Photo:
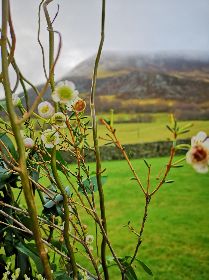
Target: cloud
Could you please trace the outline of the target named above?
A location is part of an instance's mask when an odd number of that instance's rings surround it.
[[[209,0],[144,0],[111,0],[107,1],[106,22],[106,35],[105,39],[104,50],[137,51],[146,51],[153,52],[161,50],[183,51],[187,50],[204,51],[208,51],[209,47],[209,38],[208,34],[209,18]],[[63,40],[62,53],[56,69],[56,79],[62,76],[79,62],[97,51],[100,35],[101,5],[102,1],[96,0],[75,0],[67,1],[55,0],[49,6],[49,12],[52,18],[53,18],[57,10],[57,4],[61,4],[59,14],[54,24],[54,28],[61,31]],[[27,78],[31,80],[34,84],[43,82],[45,78],[42,67],[41,51],[37,41],[38,7],[39,1],[18,0],[11,0],[12,13],[17,39],[17,44],[15,56],[19,66]],[[46,52],[46,64],[48,55],[47,51],[48,43],[48,33],[46,29],[46,24],[42,11],[41,24],[41,39]],[[14,75],[12,75],[12,82],[14,79]],[[0,95],[2,91],[0,88]]]

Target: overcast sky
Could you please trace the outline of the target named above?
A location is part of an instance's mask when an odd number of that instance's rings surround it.
[[[104,50],[113,50],[138,52],[177,51],[175,52],[188,51],[209,51],[209,0],[106,0],[107,4],[106,19],[106,33]],[[81,61],[96,52],[98,45],[100,33],[101,0],[55,0],[50,5],[50,14],[52,18],[55,14],[57,9],[57,4],[61,4],[59,14],[54,24],[54,28],[58,30],[62,33],[63,43],[62,53],[56,71],[56,78],[59,78]],[[17,39],[17,44],[15,56],[20,68],[26,77],[36,84],[44,81],[43,71],[41,67],[41,53],[40,48],[37,42],[37,22],[38,18],[37,14],[39,1],[35,0],[11,0],[12,13]],[[47,51],[47,34],[45,20],[42,13],[41,35],[41,39]],[[2,94],[2,88],[0,88],[0,97]]]

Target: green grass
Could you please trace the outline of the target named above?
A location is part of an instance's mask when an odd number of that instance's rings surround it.
[[[166,126],[169,122],[169,114],[163,113],[147,114],[153,118],[153,121],[149,122],[135,122],[127,123],[127,121],[131,119],[136,119],[147,115],[145,114],[121,114],[115,114],[114,117],[115,121],[121,120],[126,122],[119,123],[115,123],[114,126],[117,136],[120,140],[122,144],[130,144],[150,142],[161,141],[167,141],[171,135]],[[179,140],[180,139],[190,138],[195,135],[200,131],[205,131],[209,136],[209,120],[206,121],[202,120],[194,121],[180,121],[177,123],[181,126],[190,123],[194,125],[190,128],[190,132],[179,136]],[[98,121],[98,135],[102,138],[107,138],[106,134],[108,133],[107,128]],[[90,129],[88,139],[90,145],[93,145],[92,135],[92,131]],[[98,120],[101,118],[110,119],[110,114],[103,114],[98,116]],[[99,145],[105,145],[106,141],[99,139]],[[66,132],[67,135],[67,129]]]
[[[209,280],[209,221],[208,217],[209,209],[209,202],[208,198],[209,188],[209,174],[204,175],[196,174],[191,167],[186,165],[184,168],[173,170],[168,179],[175,179],[175,183],[165,185],[153,198],[150,205],[148,218],[144,233],[143,242],[140,249],[138,257],[148,265],[152,270],[154,275],[153,279],[158,280]],[[130,180],[131,175],[127,168],[127,163],[123,161],[104,162],[103,167],[107,168],[108,180],[104,188],[105,194],[109,236],[118,256],[132,255],[134,249],[136,238],[125,226],[129,220],[136,230],[139,226],[143,212],[143,196],[134,182]],[[151,159],[148,161],[153,165],[152,181],[153,187],[156,183],[156,175],[160,167],[167,163],[165,158]],[[137,170],[142,176],[143,181],[146,182],[146,168],[141,160],[135,160],[133,163]],[[137,273],[142,280],[151,279],[137,266]],[[116,270],[111,269],[111,280],[119,280],[120,277]],[[89,230],[91,232],[91,226]]]
[[[143,237],[143,241],[139,251],[138,258],[148,265],[151,269],[154,275],[153,280],[209,280],[209,220],[208,216],[209,210],[209,174],[198,174],[189,166],[185,164],[184,168],[173,169],[167,178],[176,180],[171,184],[163,185],[159,192],[152,198],[149,210],[148,217]],[[103,168],[107,169],[108,180],[104,187],[108,225],[108,231],[111,242],[118,256],[132,255],[136,244],[136,238],[125,226],[130,220],[132,225],[135,229],[139,229],[143,213],[144,199],[139,187],[130,179],[132,175],[129,170],[125,161],[112,161],[103,163]],[[156,177],[160,169],[165,166],[168,158],[154,158],[147,161],[152,164],[152,171],[151,184],[153,189],[157,182]],[[142,160],[133,160],[132,162],[141,178],[143,183],[146,184],[146,167]],[[137,274],[141,280],[148,280],[152,278],[145,273],[138,265],[136,268]],[[110,268],[110,280],[120,280],[120,275],[116,269]],[[93,228],[90,224],[85,212],[82,216],[83,223],[88,224],[89,234],[95,234]],[[80,258],[80,263],[85,266],[86,264],[84,260]],[[94,164],[90,164],[91,169],[94,168]]]
[[[173,169],[167,178],[176,180],[171,184],[163,185],[159,192],[152,198],[149,209],[147,222],[145,228],[142,244],[139,251],[138,258],[148,265],[154,274],[153,278],[149,277],[138,265],[135,269],[140,280],[209,280],[209,220],[208,216],[209,212],[209,174],[197,174],[191,167],[186,164],[183,168]],[[118,256],[123,256],[132,255],[136,244],[136,237],[125,227],[129,220],[135,229],[139,229],[143,213],[144,203],[144,198],[139,188],[134,181],[130,180],[132,176],[125,161],[112,161],[103,163],[102,167],[107,169],[108,179],[104,187],[108,225],[108,233],[112,244]],[[165,166],[168,158],[154,158],[147,161],[152,165],[151,185],[153,189],[157,182],[156,177],[160,169]],[[143,183],[146,184],[146,167],[143,160],[133,160],[132,162]],[[81,217],[84,223],[88,224],[88,234],[95,234],[94,227],[90,225],[86,212]],[[120,275],[116,269],[110,268],[110,280],[120,280]],[[87,265],[84,259],[78,259],[83,266]],[[90,164],[91,170],[94,169],[94,163]],[[76,168],[73,164],[72,171]],[[94,253],[96,251],[94,242]],[[64,184],[67,182],[63,179]]]
[[[122,144],[131,144],[147,142],[165,141],[171,136],[169,132],[165,126],[170,122],[161,120],[149,123],[123,123],[115,124],[114,126],[116,129],[116,133]],[[181,135],[179,138],[183,139],[185,138],[189,138],[194,135],[195,135],[200,131],[205,131],[209,135],[209,121],[192,121],[193,125],[189,133]],[[98,125],[98,132],[99,136],[107,138],[106,135],[107,131],[104,125]],[[191,122],[185,121],[187,122],[183,121],[178,124],[182,126]],[[101,140],[99,145],[103,145],[105,142]]]

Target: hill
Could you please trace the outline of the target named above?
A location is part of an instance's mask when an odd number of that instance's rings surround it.
[[[100,111],[107,111],[111,108],[115,108],[119,112],[161,112],[174,111],[178,113],[190,114],[195,112],[204,116],[209,116],[208,108],[209,102],[209,57],[204,54],[193,53],[187,54],[165,54],[161,53],[155,54],[136,54],[112,52],[103,53],[100,63],[97,84],[97,92],[96,97],[97,109]],[[88,101],[91,85],[91,78],[94,62],[94,57],[91,57],[84,61],[63,77],[62,80],[70,80],[74,82],[83,97]],[[28,93],[33,101],[35,94],[31,88]],[[50,99],[50,89],[45,96],[46,99]],[[39,90],[42,85],[38,86]]]
[[[151,98],[182,99],[187,98],[190,100],[204,100],[209,98],[209,91],[208,87],[209,83],[209,57],[189,55],[177,55],[159,54],[151,55],[129,54],[105,53],[102,57],[99,68],[99,72],[97,86],[97,95],[107,95],[126,94],[131,98],[135,97],[145,99]],[[77,82],[78,88],[81,92],[89,92],[91,76],[94,62],[94,58],[92,57],[81,63],[65,76],[64,78],[73,80]]]

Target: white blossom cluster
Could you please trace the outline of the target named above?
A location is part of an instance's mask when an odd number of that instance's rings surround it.
[[[206,133],[201,131],[196,136],[192,137],[191,142],[191,147],[189,151],[188,151],[186,155],[186,159],[187,163],[191,164],[195,170],[199,173],[207,173],[209,169],[208,167],[209,163],[209,138],[208,138]]]

